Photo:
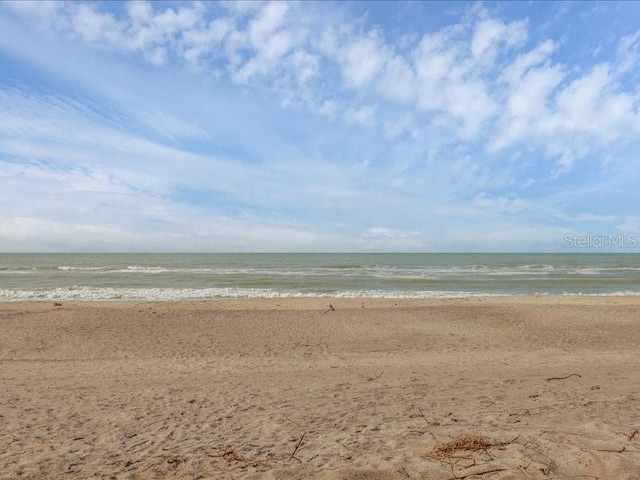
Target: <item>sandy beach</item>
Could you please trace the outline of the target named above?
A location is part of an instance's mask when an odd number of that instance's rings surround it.
[[[311,299],[143,303],[5,302],[0,306],[0,478],[83,478],[341,479],[640,479],[640,298],[531,296],[428,300],[347,300]]]

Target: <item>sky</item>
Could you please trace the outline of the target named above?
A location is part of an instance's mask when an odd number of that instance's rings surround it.
[[[0,251],[323,252],[580,251],[575,238],[617,238],[614,242],[595,242],[597,248],[640,252],[640,3],[636,2],[220,2],[18,2],[0,2]]]

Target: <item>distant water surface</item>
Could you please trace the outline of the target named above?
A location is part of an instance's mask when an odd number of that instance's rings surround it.
[[[103,300],[157,300],[300,297],[405,298],[453,297],[516,294],[586,294],[619,295],[640,294],[640,254],[561,253],[553,254],[244,254],[0,254],[0,300],[50,299]]]

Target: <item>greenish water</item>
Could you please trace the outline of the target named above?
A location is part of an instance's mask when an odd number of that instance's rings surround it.
[[[0,254],[0,300],[40,299],[125,300],[168,300],[191,299],[304,297],[417,298],[515,294],[594,294],[617,295],[640,294],[640,254],[588,253],[528,254],[244,254]]]

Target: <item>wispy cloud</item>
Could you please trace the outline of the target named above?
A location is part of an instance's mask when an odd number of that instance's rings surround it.
[[[640,90],[637,68],[640,33],[632,22],[612,40],[608,56],[581,53],[602,47],[555,31],[553,17],[537,23],[526,9],[499,13],[501,9],[471,3],[455,15],[432,11],[440,25],[401,33],[393,17],[373,24],[365,4],[271,3],[182,3],[170,6],[138,1],[124,4],[69,2],[11,2],[0,5],[0,60],[8,73],[0,84],[0,184],[2,188],[0,248],[95,249],[275,250],[396,249],[551,249],[562,246],[562,231],[590,223],[595,229],[628,227],[633,216],[629,186],[635,182],[640,129]],[[589,193],[600,184],[607,179],[604,195],[615,195],[616,202],[593,203]],[[562,9],[563,18],[585,13],[576,5]],[[567,46],[581,54],[568,56]]]

